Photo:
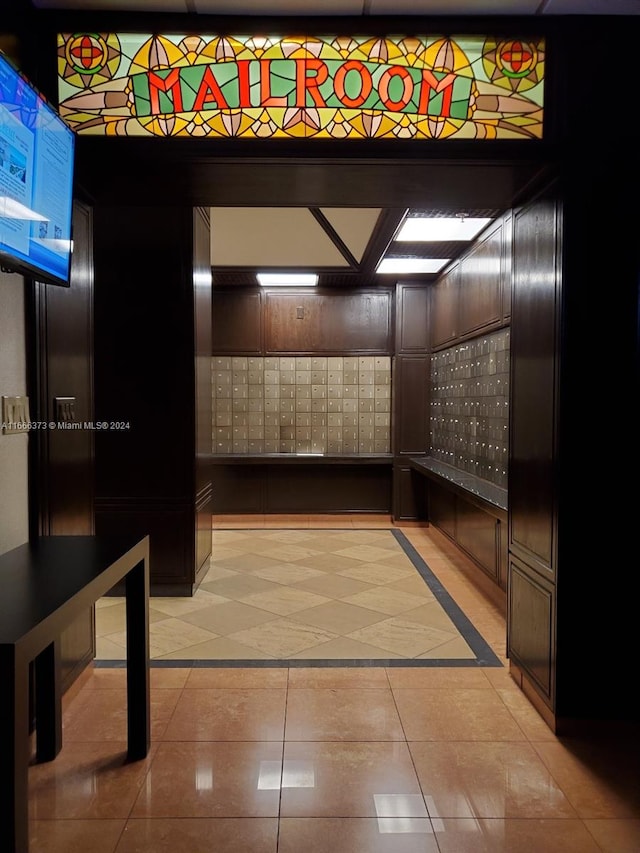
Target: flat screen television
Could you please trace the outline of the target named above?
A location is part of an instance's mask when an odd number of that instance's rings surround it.
[[[72,226],[73,180],[75,140],[74,132],[64,123],[55,110],[4,54],[0,51],[0,269],[25,274],[43,282],[68,286],[72,246],[71,230]]]

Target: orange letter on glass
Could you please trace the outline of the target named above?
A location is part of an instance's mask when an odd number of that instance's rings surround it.
[[[220,109],[228,109],[228,104],[213,74],[211,67],[207,66],[197,93],[193,107],[193,111],[200,111],[208,104],[215,104],[215,108]]]
[[[173,112],[179,113],[183,111],[182,96],[180,86],[179,69],[172,69],[164,79],[154,72],[150,72],[148,76],[151,110],[151,115],[157,115],[166,113],[160,107],[159,91],[167,93],[171,90],[173,97]]]
[[[326,104],[319,90],[319,86],[327,80],[328,74],[328,69],[325,63],[317,59],[310,58],[296,60],[296,107],[306,107],[306,92],[310,93],[313,102],[316,107],[325,107]],[[315,74],[309,75],[308,71],[315,71]]]

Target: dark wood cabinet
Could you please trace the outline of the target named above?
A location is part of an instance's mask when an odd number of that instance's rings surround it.
[[[266,456],[260,457],[238,456],[234,458],[213,457],[214,485],[213,512],[221,513],[389,513],[391,509],[392,458],[388,456],[364,457],[298,457],[294,454],[285,454],[277,458]]]
[[[396,352],[404,354],[423,353],[427,351],[429,340],[429,287],[426,283],[418,284],[398,283],[396,287]]]
[[[457,333],[462,336],[499,324],[502,320],[503,225],[500,221],[498,225],[485,232],[465,255],[459,264],[459,278],[458,297],[459,301]]]
[[[393,376],[393,450],[395,455],[415,455],[425,453],[428,447],[429,428],[428,417],[428,394],[429,356],[425,354],[420,356],[411,356],[399,355],[395,357]]]
[[[121,423],[123,428],[96,432],[96,533],[124,532],[150,536],[151,591],[190,595],[204,571],[210,551],[211,498],[210,454],[211,450],[211,279],[208,211],[197,208],[131,207],[125,203],[115,206],[97,206],[95,234],[95,365],[96,419],[108,423]]]
[[[431,348],[436,348],[452,342],[459,334],[459,321],[458,312],[459,308],[460,264],[456,264],[451,268],[432,286],[431,295]]]
[[[555,586],[547,582],[518,559],[511,556],[509,563],[508,632],[509,654],[527,675],[550,706],[554,706],[555,692],[554,678],[555,664]]]
[[[461,488],[455,489],[445,481],[431,478],[428,482],[428,520],[445,533],[459,547],[504,591],[507,586],[507,541],[506,537],[507,511],[486,502],[471,493],[467,495]]]

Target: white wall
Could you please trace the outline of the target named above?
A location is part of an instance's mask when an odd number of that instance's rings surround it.
[[[28,540],[28,436],[24,434],[2,435],[0,430],[0,554]],[[24,278],[17,274],[0,273],[0,397],[6,395],[13,396],[26,395],[26,353],[24,303]]]

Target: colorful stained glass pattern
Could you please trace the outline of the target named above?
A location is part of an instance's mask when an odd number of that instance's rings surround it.
[[[376,37],[284,37],[76,33],[58,35],[59,102],[61,115],[73,129],[82,134],[129,136],[259,138],[538,139],[542,138],[545,50],[543,40],[532,42],[474,36]]]

